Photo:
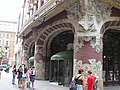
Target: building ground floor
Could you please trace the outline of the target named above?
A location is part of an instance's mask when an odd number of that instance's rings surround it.
[[[28,49],[29,53],[29,59],[28,59],[25,61],[28,66],[30,66],[35,65],[36,69],[36,79],[41,80],[47,80],[51,83],[57,83],[58,85],[69,86],[69,84],[73,76],[77,73],[80,68],[84,69],[84,76],[87,81],[88,74],[87,73],[88,70],[92,70],[93,74],[98,78],[99,82],[99,89],[102,90],[105,85],[105,87],[114,86],[120,86],[120,65],[119,67],[120,62],[119,58],[120,54],[120,50],[119,52],[120,46],[120,41],[119,36],[120,31],[118,30],[108,29],[105,33],[101,42],[99,43],[103,42],[103,44],[100,44],[100,47],[93,48],[91,44],[93,43],[90,41],[94,41],[94,38],[91,39],[87,41],[86,39],[89,39],[89,37],[84,37],[83,42],[84,40],[84,43],[80,43],[82,42],[82,40],[80,41],[79,46],[77,46],[75,45],[78,43],[73,43],[74,37],[73,38],[74,34],[70,31],[66,31],[61,33],[48,42],[45,48],[43,45],[31,44],[31,48]],[[40,49],[44,47],[47,51],[44,52],[44,49]],[[25,56],[26,54],[25,53],[27,52],[24,52]],[[82,44],[84,45],[82,46],[80,46]],[[24,58],[25,59],[27,57],[24,57]],[[102,49],[100,48],[101,46],[102,48]]]
[[[58,85],[69,86],[70,80],[71,82],[72,77],[78,73],[78,70],[82,68],[84,71],[84,76],[87,81],[88,74],[87,71],[91,69],[93,73],[98,79],[98,85],[100,90],[103,90],[104,85],[105,86],[120,86],[120,55],[120,32],[119,28],[120,24],[120,21],[116,20],[108,21],[100,25],[99,24],[95,27],[93,23],[90,28],[86,30],[84,27],[77,22],[77,23],[73,20],[69,19],[65,17],[63,19],[62,15],[67,13],[63,11],[58,16],[54,17],[50,20],[46,21],[43,25],[34,27],[30,31],[23,34],[25,34],[23,38],[22,45],[22,52],[18,53],[19,57],[18,58],[21,62],[17,61],[20,63],[24,63],[29,67],[33,65],[35,65],[36,71],[36,79],[39,80],[46,80],[50,82],[51,83],[57,83]]]
[[[35,90],[69,90],[69,87],[68,86],[58,85],[52,83],[47,80],[36,80],[35,83]],[[12,85],[11,81],[12,75],[12,71],[11,73],[12,69],[11,68],[9,73],[7,73],[3,71],[1,73],[2,75],[0,85],[0,89],[3,90],[8,90],[8,88],[12,90],[20,90],[20,88],[18,88],[17,79],[16,80],[16,85]],[[120,86],[107,86],[109,87],[104,87],[104,90],[119,90]],[[32,89],[26,88],[26,90],[30,90]],[[7,86],[4,86],[5,85]]]

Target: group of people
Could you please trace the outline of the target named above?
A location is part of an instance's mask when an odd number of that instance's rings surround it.
[[[96,80],[97,80],[95,76],[93,75],[91,70],[88,71],[88,74],[87,83],[85,82],[84,75],[83,77],[84,72],[81,68],[78,72],[78,73],[73,79],[75,80],[76,86],[76,90],[91,90],[95,90],[95,85],[94,87]],[[86,89],[85,88],[86,86]]]
[[[22,88],[22,90],[26,89],[25,88],[25,85],[28,85],[26,86],[30,88],[30,82],[32,85],[32,89],[34,90],[34,86],[35,76],[35,67],[33,66],[28,69],[27,68],[25,64],[21,64],[23,65],[20,65],[18,69],[16,69],[16,65],[13,66],[12,74],[13,72],[12,84],[15,85],[15,79],[17,75],[18,83],[18,87],[21,88]]]

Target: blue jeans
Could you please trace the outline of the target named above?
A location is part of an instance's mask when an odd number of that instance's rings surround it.
[[[16,74],[13,74],[12,83],[12,84],[16,84],[15,83]]]
[[[77,84],[77,90],[83,90],[82,85]]]

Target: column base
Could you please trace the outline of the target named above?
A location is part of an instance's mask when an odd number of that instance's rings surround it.
[[[39,80],[45,80],[45,65],[43,61],[40,63],[36,63],[35,61],[36,74],[36,79]]]

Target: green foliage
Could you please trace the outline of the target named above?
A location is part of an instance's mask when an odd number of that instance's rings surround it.
[[[4,58],[4,52],[1,48],[0,51],[0,58]]]

